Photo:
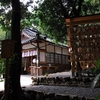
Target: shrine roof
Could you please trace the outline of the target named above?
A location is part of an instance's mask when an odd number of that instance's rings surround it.
[[[22,37],[23,37],[21,41],[22,45],[27,44],[33,42],[37,42],[37,33],[39,36],[39,40],[40,44],[42,42],[49,42],[49,44],[54,45],[61,46],[65,47],[63,46],[68,47],[66,45],[59,43],[61,44],[57,44],[53,43],[53,41],[49,38],[45,36],[41,35],[43,34],[35,28],[32,29],[28,27],[26,28],[22,31]]]

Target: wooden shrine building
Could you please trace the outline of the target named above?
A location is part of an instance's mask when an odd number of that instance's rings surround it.
[[[40,32],[38,30],[34,29],[27,28],[23,30],[21,35],[22,39],[22,72],[26,72],[31,74],[32,75],[36,76],[37,75],[42,75],[55,72],[67,71],[71,68],[68,61],[69,58],[68,53],[68,46],[60,45],[54,43],[50,41],[51,40],[47,38],[42,36]]]
[[[98,59],[100,59],[100,15],[94,15],[90,16],[87,16],[74,18],[70,18],[66,19],[66,23],[68,31],[68,42],[69,54],[70,58],[69,62],[71,62],[71,67],[73,74],[76,71],[80,70],[80,68],[83,70],[89,68],[95,68],[95,61]]]

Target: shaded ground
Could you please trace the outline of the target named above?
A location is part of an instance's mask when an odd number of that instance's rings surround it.
[[[63,94],[70,95],[68,94],[73,95],[83,96],[87,97],[94,98],[99,94],[100,94],[100,88],[93,89],[95,90],[93,92],[91,88],[91,87],[86,88],[84,87],[75,87],[71,86],[73,87],[67,86],[55,86],[41,85],[33,85],[32,87],[31,83],[32,84],[31,76],[32,77],[31,75],[21,75],[21,86],[24,87],[25,90],[34,91],[38,91],[46,93],[50,93]],[[64,72],[62,73],[58,73],[49,75],[49,77],[53,77],[51,76],[55,77],[59,76],[60,77],[66,77],[71,76],[71,73],[69,72]],[[4,88],[4,82],[0,82],[0,90],[3,90]]]

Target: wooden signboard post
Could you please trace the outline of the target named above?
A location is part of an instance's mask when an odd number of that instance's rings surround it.
[[[9,57],[10,59],[13,55],[14,49],[14,41],[9,39],[5,40],[2,41],[1,50],[1,58],[6,58],[6,66],[5,79],[5,91],[4,100],[8,100],[9,92]]]

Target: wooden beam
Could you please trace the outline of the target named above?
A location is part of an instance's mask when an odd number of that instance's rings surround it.
[[[82,17],[70,18],[66,19],[66,25],[68,26],[73,25],[83,24],[87,23],[85,24],[90,23],[96,23],[100,22],[100,15],[93,15],[91,16],[86,16]]]

